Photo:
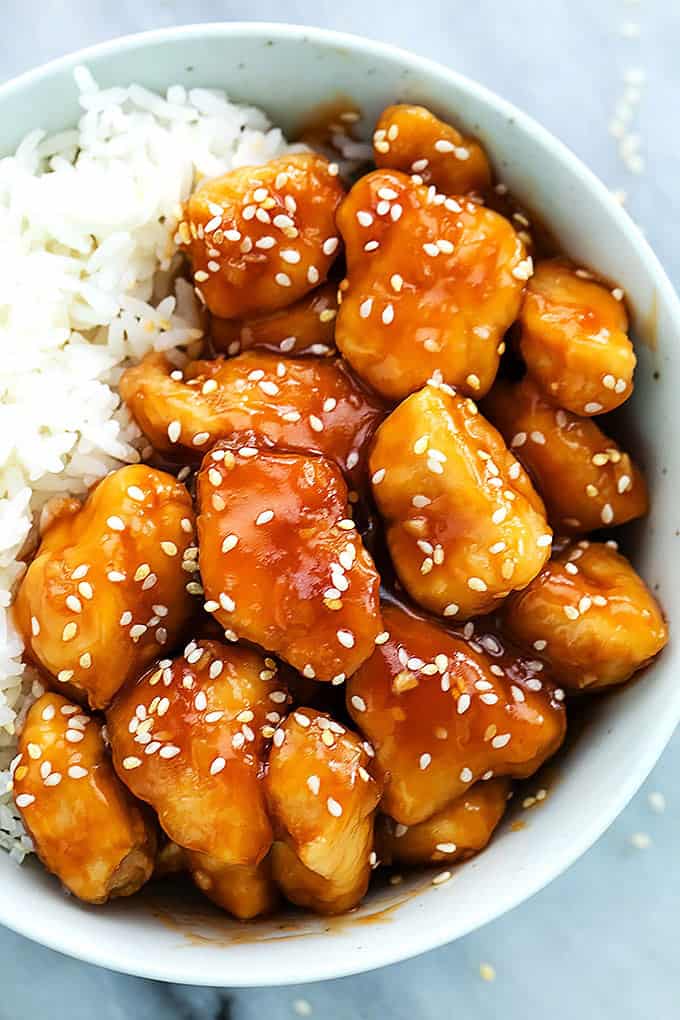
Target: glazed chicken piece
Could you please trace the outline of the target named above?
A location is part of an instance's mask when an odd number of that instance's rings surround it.
[[[417,825],[444,809],[479,780],[499,776],[525,778],[533,774],[560,746],[565,734],[564,692],[549,682],[541,662],[521,658],[492,632],[476,637],[472,622],[458,635],[394,606],[382,607],[387,637],[346,685],[347,706],[354,722],[376,751],[376,775],[386,783],[380,809],[405,826]]]
[[[136,682],[125,686],[107,713],[115,770],[136,796],[152,805],[168,838],[191,852],[186,859],[198,886],[226,904],[230,880],[238,886],[244,873],[228,868],[256,867],[269,851],[272,835],[261,786],[268,743],[287,706],[287,692],[281,688],[274,661],[246,648],[229,646],[213,641],[193,642],[174,660],[162,660]],[[233,891],[235,905],[240,902],[240,893]]]
[[[366,893],[373,859],[373,818],[380,794],[379,787],[368,771],[369,755],[358,736],[325,714],[309,708],[295,710],[277,730],[274,736],[266,781],[267,797],[275,832],[272,860],[273,876],[290,902],[324,914],[341,913],[354,907]]]
[[[163,355],[151,354],[121,377],[120,392],[138,423],[156,450],[178,458],[200,457],[220,439],[240,435],[253,438],[258,444],[318,453],[334,461],[352,477],[359,477],[367,445],[379,421],[384,417],[384,408],[352,379],[339,361],[313,358],[287,360],[264,352],[249,352],[234,358],[191,362],[183,372],[174,369]]]
[[[505,777],[477,783],[466,792],[428,819],[413,826],[405,826],[384,815],[379,816],[376,825],[376,851],[378,859],[382,864],[404,864],[410,866],[444,862],[452,864],[469,858],[485,848],[504,813],[511,787],[510,781]]]
[[[399,579],[414,600],[431,612],[461,619],[491,611],[513,590],[524,587],[539,571],[550,554],[551,532],[546,523],[542,504],[520,464],[508,450],[498,432],[479,414],[473,402],[457,395],[447,387],[429,385],[400,404],[379,429],[369,460],[374,498],[385,521],[388,546]]]
[[[448,198],[396,171],[377,170],[358,180],[343,203],[336,218],[346,246],[347,275],[336,322],[336,344],[358,375],[383,396],[397,401],[423,386],[435,374],[467,395],[483,396],[493,384],[504,345],[503,335],[518,315],[524,285],[531,272],[531,260],[526,258],[523,245],[510,223],[498,214],[467,199]]]
[[[37,700],[30,709],[18,743],[18,753],[12,764],[14,798],[41,862],[77,897],[90,903],[102,903],[110,899],[135,893],[152,875],[156,850],[156,832],[150,815],[134,799],[115,774],[103,740],[101,726],[79,707],[58,694],[46,693]]]
[[[485,401],[484,410],[502,434],[508,445],[532,477],[545,502],[551,524],[561,533],[585,533],[605,526],[618,525],[645,515],[648,509],[647,487],[641,472],[628,455],[589,418],[579,417],[546,401],[537,385],[528,376],[520,383],[497,382]]]
[[[22,581],[16,599],[16,619],[30,655],[73,696],[87,698],[92,708],[104,708],[128,678],[136,676],[167,646],[172,646],[193,613],[194,601],[186,588],[195,548],[193,507],[188,491],[173,476],[143,465],[124,467],[104,478],[90,493],[83,504],[71,499],[46,528],[39,547]]]
[[[337,286],[333,283],[326,283],[285,308],[253,318],[240,320],[212,318],[210,332],[214,348],[231,356],[253,348],[262,348],[272,352],[298,356],[306,354],[325,356],[335,352],[335,320],[337,313]]]
[[[463,195],[470,192],[484,193],[491,185],[491,171],[484,149],[474,139],[466,138],[452,125],[441,120],[425,107],[406,104],[397,104],[386,108],[380,116],[373,136],[374,158],[377,166],[418,175],[426,185],[433,184],[439,191],[449,195]]]
[[[238,319],[265,314],[296,302],[325,279],[340,247],[335,225],[335,214],[344,193],[335,166],[315,153],[297,153],[276,158],[261,166],[236,168],[219,178],[206,180],[196,188],[186,205],[183,219],[179,224],[177,238],[189,256],[197,292],[212,314],[227,319]]]
[[[197,887],[209,898],[224,910],[241,920],[246,920],[273,913],[279,904],[279,894],[271,873],[271,853],[256,865],[225,865],[212,856],[188,850],[186,856],[188,868]]]
[[[616,552],[615,545],[581,541],[571,545],[551,560],[532,583],[508,602],[505,614],[505,624],[509,634],[524,647],[537,653],[550,664],[564,685],[573,690],[595,690],[624,682],[653,659],[667,643],[668,632],[661,610],[653,595],[625,557]]]
[[[631,394],[636,360],[632,344],[627,335],[628,323],[624,302],[589,274],[574,268],[564,260],[555,259],[539,262],[527,289],[520,315],[521,331],[520,348],[529,372],[551,402],[576,414],[590,416],[610,411],[622,404]]]
[[[227,628],[227,637],[250,640],[283,658],[307,677],[340,683],[372,653],[375,637],[382,629],[379,606],[379,576],[350,516],[345,483],[337,467],[318,457],[242,449],[234,452],[221,443],[205,459],[198,478],[200,565],[208,610]]]

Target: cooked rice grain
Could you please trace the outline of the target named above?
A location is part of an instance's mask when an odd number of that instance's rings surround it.
[[[65,493],[80,494],[115,466],[139,460],[140,434],[121,403],[115,386],[125,363],[153,349],[167,351],[180,362],[183,348],[202,337],[201,319],[191,286],[176,276],[179,265],[174,239],[180,207],[198,177],[218,175],[236,166],[261,163],[290,149],[282,135],[259,110],[232,104],[223,92],[171,85],[163,97],[137,85],[100,89],[87,69],[80,67],[74,73],[83,113],[77,128],[47,136],[39,129],[28,134],[14,155],[0,160],[0,443],[0,844],[19,860],[31,849],[10,796],[8,768],[24,713],[41,688],[36,675],[21,663],[22,644],[7,610],[24,567],[20,557],[31,549],[40,512],[51,497]]]

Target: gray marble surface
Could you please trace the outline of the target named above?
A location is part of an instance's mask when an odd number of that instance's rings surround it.
[[[680,970],[677,952],[678,936],[680,809],[680,733],[676,736],[642,791],[596,846],[550,887],[508,915],[459,942],[409,962],[360,977],[301,988],[225,992],[167,986],[113,974],[69,960],[0,929],[3,975],[0,1020],[91,1020],[227,1020],[283,1019],[306,1013],[329,1020],[392,1018],[487,1020],[491,1018],[573,1020],[673,1020],[680,1017]],[[680,2],[673,0],[423,0],[414,5],[375,0],[343,0],[342,4],[308,0],[251,3],[215,0],[1,0],[0,80],[65,52],[121,34],[174,24],[215,20],[287,20],[357,32],[417,50],[473,76],[526,109],[567,142],[613,189],[626,191],[626,205],[653,244],[676,284],[680,286],[680,253],[673,225],[679,209],[675,194],[680,174],[677,106],[680,83]],[[647,79],[627,130],[638,133],[646,169],[638,175],[627,170],[608,126],[624,91],[624,74],[632,68],[643,68]],[[648,794],[662,791],[667,810],[654,812]],[[483,982],[478,969],[483,961],[495,967],[495,981]],[[649,835],[651,846],[639,850],[630,841],[635,832]]]

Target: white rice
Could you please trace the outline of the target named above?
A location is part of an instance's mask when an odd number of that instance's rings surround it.
[[[175,276],[179,265],[174,239],[179,209],[199,176],[214,176],[240,165],[261,163],[292,148],[260,110],[231,104],[224,92],[171,85],[163,97],[136,85],[101,90],[85,67],[75,73],[83,114],[76,128],[48,136],[38,129],[28,134],[14,155],[0,160],[0,845],[20,860],[31,847],[9,793],[9,766],[25,711],[42,689],[34,672],[22,665],[22,643],[8,611],[36,532],[37,516],[52,496],[81,493],[114,467],[140,459],[141,436],[118,397],[116,385],[125,364],[153,349],[168,351],[181,360],[179,349],[201,338],[201,319],[191,286]]]

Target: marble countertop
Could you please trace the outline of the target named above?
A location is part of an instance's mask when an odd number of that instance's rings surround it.
[[[680,1016],[680,970],[677,964],[680,818],[680,793],[673,777],[680,775],[680,731],[640,793],[593,849],[552,885],[505,917],[462,940],[409,962],[359,977],[297,988],[229,992],[167,986],[115,974],[70,960],[0,929],[0,951],[5,962],[0,1020],[124,1020],[282,1020],[309,1015],[327,1020],[370,1020],[379,1016],[435,1020],[454,1014],[464,1020],[532,1020],[549,1014],[552,1020],[673,1020]],[[225,0],[0,0],[5,37],[0,52],[0,81],[60,54],[121,34],[174,24],[218,20],[288,20],[356,32],[405,46],[443,62],[479,80],[533,114],[575,150],[622,198],[680,287],[680,251],[668,220],[679,210],[675,192],[680,175],[680,143],[675,129],[680,71],[680,5],[674,0],[487,0],[420,0],[417,6],[377,0],[343,0],[342,4],[305,0],[251,3]],[[624,99],[626,74],[642,70],[646,81]],[[628,139],[623,148],[610,131],[623,121]],[[495,981],[483,981],[479,969],[484,962],[495,968]]]

